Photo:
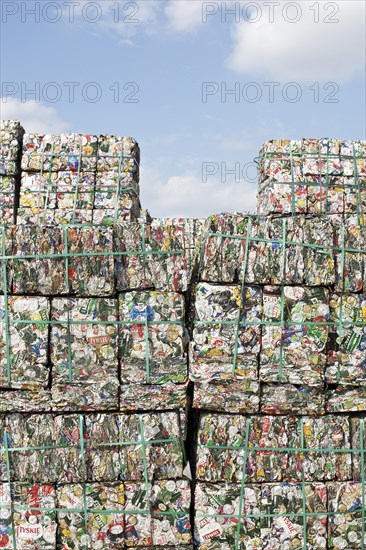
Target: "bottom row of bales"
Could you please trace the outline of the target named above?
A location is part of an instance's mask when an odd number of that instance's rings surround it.
[[[167,480],[151,483],[136,483],[130,482],[46,485],[16,484],[0,484],[1,519],[0,524],[0,547],[7,549],[72,550],[142,548],[192,548],[191,528],[189,516],[191,496],[190,483],[186,480]],[[201,550],[264,549],[348,549],[360,550],[365,540],[365,492],[360,481],[329,483],[278,484],[270,483],[255,485],[198,483],[195,494],[195,543]]]
[[[158,413],[6,414],[1,416],[0,483],[0,548],[15,550],[70,550],[142,548],[199,548],[203,550],[318,550],[363,550],[366,541],[365,524],[366,505],[365,466],[366,436],[364,414],[308,416],[216,414],[200,411],[191,416],[191,435],[184,446],[186,422],[178,410]]]

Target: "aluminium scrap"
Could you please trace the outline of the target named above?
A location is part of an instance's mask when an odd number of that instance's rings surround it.
[[[82,418],[77,415],[7,414],[4,421],[4,430],[2,436],[2,454],[1,475],[3,480],[7,480],[7,468],[9,468],[11,481],[29,481],[39,483],[76,482],[85,480],[85,466],[81,452],[82,444]],[[4,453],[5,445],[8,449],[8,454]]]
[[[160,413],[154,413],[123,415],[121,428],[122,440],[133,444],[121,447],[122,461],[122,474],[124,479],[136,481],[144,479],[173,479],[182,477],[185,460],[184,453],[183,434],[179,412],[164,412]]]
[[[0,176],[14,176],[18,174],[19,170],[23,135],[24,135],[24,130],[19,121],[11,120],[0,120]]]
[[[91,172],[60,171],[47,173],[34,172],[23,172],[22,175],[19,204],[17,215],[17,224],[42,223],[53,224],[66,223],[91,223],[94,200],[95,175]]]
[[[4,294],[4,289],[9,292],[11,289],[11,284],[10,261],[9,256],[13,255],[12,254],[12,227],[8,227],[3,224],[0,230],[0,245],[1,249],[0,268],[0,294]]]
[[[103,134],[98,137],[98,155],[97,172],[115,171],[128,174],[132,180],[138,183],[139,179],[139,171],[140,153],[138,143],[134,138],[126,136],[119,136],[107,134]]]
[[[345,215],[356,214],[361,225],[365,227],[366,199],[366,179],[365,160],[363,159],[364,166],[358,169],[356,177],[354,176],[349,177],[345,176],[339,178],[339,182],[342,187],[344,187],[344,209]]]
[[[345,294],[335,293],[330,296],[330,320],[333,323],[330,328],[330,342],[328,354],[328,362],[326,370],[326,382],[330,384],[335,383],[343,383],[353,385],[366,385],[366,294],[349,293]]]
[[[325,411],[325,397],[323,387],[299,386],[291,384],[279,384],[269,383],[261,385],[261,394],[260,411],[265,414],[281,415],[290,414],[322,415]]]
[[[189,226],[189,222],[184,219],[172,220],[165,218],[153,218],[151,223],[146,225],[146,247],[147,251],[158,251],[158,254],[149,254],[147,258],[150,276],[152,285],[157,289],[166,290],[173,290],[177,292],[183,292],[187,290],[191,281],[193,266],[194,247],[192,249],[192,236]]]
[[[112,378],[107,378],[100,382],[77,384],[79,383],[52,384],[51,390],[38,389],[30,391],[28,390],[20,390],[15,392],[10,390],[0,390],[0,412],[26,412],[30,413],[55,411],[80,412],[92,410],[113,410],[117,411],[119,407],[119,383],[116,377]]]
[[[69,293],[81,296],[111,296],[114,291],[114,270],[112,229],[107,227],[83,227],[71,226],[65,227],[34,225],[21,225],[13,227],[12,238],[13,257],[7,260],[8,267],[13,285],[13,293],[18,294],[33,294],[60,295]]]
[[[237,413],[252,413],[259,412],[260,398],[260,382],[244,379],[242,380],[213,380],[201,382],[194,382],[193,408],[222,412]]]
[[[205,224],[205,219],[195,218],[152,218],[148,220],[155,231],[162,231],[158,228],[164,227],[166,232],[176,233],[181,243],[184,243],[184,252],[187,263],[187,267],[189,272],[189,282],[194,274],[197,266],[198,254],[203,237],[203,233]],[[158,240],[162,239],[157,232]]]
[[[140,151],[135,138],[110,135],[100,135],[98,139],[98,151],[95,193],[93,212],[93,223],[108,225],[118,222],[131,222],[137,220],[140,214],[139,187],[139,173]]]
[[[200,261],[199,272],[200,280],[214,282],[226,282],[230,283],[234,282],[237,274],[237,266],[240,244],[240,239],[232,238],[239,233],[238,226],[241,228],[245,225],[246,215],[233,214],[229,213],[211,215],[206,221],[203,230],[203,239],[200,249]]]
[[[289,550],[306,546],[307,549],[316,550],[327,547],[327,489],[324,483],[314,483],[302,485],[286,483],[279,484],[267,483],[256,485],[236,483],[224,484],[199,482],[196,487],[195,500],[195,523],[194,528],[196,545],[203,550],[231,550],[244,548],[250,550],[278,549]]]
[[[187,384],[175,384],[168,382],[163,384],[122,384],[120,387],[120,411],[127,412],[152,410],[150,411],[178,410],[185,411],[187,407]]]
[[[58,384],[53,382],[51,390],[51,405],[53,411],[83,412],[84,411],[118,410],[119,406],[119,384],[117,376],[106,376],[101,380],[83,383],[68,383]]]
[[[136,221],[140,214],[139,187],[138,180],[134,174],[128,172],[109,171],[96,173],[95,191],[93,209],[93,223],[101,223],[108,225],[113,223],[126,221],[127,222]]]
[[[260,356],[260,380],[267,382],[289,382],[293,384],[305,384],[311,386],[318,386],[323,384],[326,361],[326,347],[328,339],[329,304],[328,291],[324,288],[294,287],[264,287],[263,296],[263,319],[265,323],[262,329],[262,344]]]
[[[117,348],[117,300],[104,298],[53,298],[51,304],[51,324],[50,335],[52,374],[52,379],[55,384],[75,382],[98,383],[114,377],[117,381],[118,371]]]
[[[0,123],[0,220],[3,225],[13,223],[15,214],[16,198],[16,194],[18,190],[18,175],[20,167],[21,146],[24,130],[18,121],[8,120],[1,120]]]
[[[118,300],[119,316],[119,357],[121,361],[121,380],[122,384],[132,383],[163,384],[170,382],[185,382],[187,377],[187,360],[185,354],[185,305],[183,295],[171,292],[153,291],[139,291],[119,294]]]
[[[19,207],[17,213],[17,224],[35,223],[60,224],[98,224],[109,225],[116,222],[127,221],[134,221],[138,218],[140,211],[140,203],[138,193],[134,190],[119,188],[116,182],[117,177],[112,173],[107,173],[100,175],[90,172],[61,171],[46,173],[23,172],[22,176]]]
[[[304,176],[304,180],[307,184],[307,213],[314,215],[322,215],[341,214],[345,213],[345,194],[347,189],[349,192],[348,180],[337,175],[319,175],[309,174]]]
[[[358,550],[366,544],[366,533],[364,527],[364,515],[362,509],[366,500],[366,491],[365,484],[360,482],[345,482],[343,483],[333,483],[328,485],[328,492],[329,510],[331,513],[328,520],[328,548],[332,550],[340,549],[345,550]]]
[[[247,454],[244,448],[246,441],[245,437],[247,420],[245,416],[237,415],[233,416],[204,413],[200,415],[197,440],[196,467],[196,476],[198,480],[209,482],[232,481],[240,481],[243,476],[246,472],[245,455]]]
[[[328,389],[326,393],[326,409],[328,413],[349,412],[355,412],[366,411],[366,384],[358,387],[344,383],[339,385],[334,389]]]
[[[302,145],[300,140],[272,140],[264,143],[259,152],[259,159],[258,170],[259,176],[257,204],[257,210],[262,215],[267,215],[273,213],[287,214],[288,213],[306,213],[307,203],[307,192],[306,185],[303,184],[301,154]]]
[[[89,479],[108,481],[118,479],[134,481],[160,479],[178,478],[182,476],[184,464],[183,441],[183,436],[180,423],[180,416],[178,412],[164,412],[160,413],[126,414],[90,414],[86,416],[86,456]]]
[[[17,182],[15,176],[3,175],[0,174],[0,221],[2,225],[9,224],[13,223],[14,219],[15,201],[16,190]]]
[[[275,285],[282,284],[292,284],[299,285],[304,282],[305,262],[305,253],[304,240],[305,216],[297,216],[295,217],[284,217],[271,219],[269,223],[269,236],[271,241],[269,244],[270,250],[269,254],[271,277],[271,284]]]
[[[102,550],[112,548],[116,550],[124,548],[124,488],[122,483],[97,483],[58,485],[57,490],[57,515],[59,547],[65,550]]]
[[[198,430],[197,469],[197,479],[204,481],[230,481],[241,482],[244,474],[247,482],[301,481],[302,475],[306,481],[346,480],[352,479],[352,460],[351,441],[350,420],[346,417],[336,417],[330,416],[297,418],[293,416],[261,416],[251,417],[210,414],[203,414],[200,418]]]
[[[85,459],[87,467],[87,478],[99,481],[114,481],[121,478],[122,462],[121,454],[123,454],[122,438],[121,429],[122,425],[121,416],[114,414],[96,413],[94,414],[88,414],[85,419],[86,446],[85,453]]]
[[[356,215],[349,216],[331,215],[327,217],[304,216],[264,218],[243,213],[219,214],[212,216],[207,220],[200,247],[199,277],[201,281],[224,283],[243,282],[243,269],[245,268],[244,284],[305,284],[309,286],[326,286],[335,284],[343,288],[342,265],[343,259],[343,276],[346,277],[345,288],[359,290],[365,279],[363,260],[365,244],[365,228],[361,225]]]
[[[366,251],[366,227],[362,227],[359,223],[357,216],[349,216],[343,221],[336,217],[332,217],[332,222],[335,229],[334,233],[335,239],[335,253],[336,273],[335,290],[342,292],[359,292],[366,288],[366,269],[365,265]]]
[[[261,547],[260,518],[254,517],[260,513],[260,486],[247,484],[207,483],[198,482],[196,486],[195,495],[195,508],[194,539],[196,546],[202,550],[230,550],[244,548],[248,550],[256,550]]]
[[[7,267],[12,286],[13,294],[32,294],[51,295],[64,294],[68,292],[66,262],[67,246],[66,248],[67,233],[59,227],[34,225],[23,225],[12,227],[12,258],[7,260]]]
[[[184,459],[183,433],[178,412],[164,412],[160,413],[154,413],[123,415],[121,419],[121,439],[131,444],[121,446],[122,472],[122,477],[127,480],[135,481],[144,480],[173,479],[182,477],[183,473]]]
[[[255,380],[258,376],[258,366],[257,357],[260,347],[262,300],[262,290],[255,287],[214,285],[206,283],[197,283],[194,294],[194,325],[192,337],[190,344],[190,379],[196,381],[211,379],[226,379],[230,378]]]
[[[346,416],[327,415],[320,417],[304,417],[302,420],[302,427],[299,431],[299,438],[303,437],[303,445],[304,449],[309,450],[300,455],[298,473],[298,478],[300,481],[302,470],[305,481],[345,481],[352,479],[356,453],[352,452],[356,449],[351,422],[354,418]],[[334,448],[334,452],[330,451]]]
[[[298,479],[298,473],[301,463],[298,458],[299,452],[289,452],[288,448],[300,448],[299,427],[299,421],[296,417],[270,416],[259,416],[251,417],[210,414],[205,414],[200,416],[200,422],[198,431],[197,466],[197,478],[202,481],[252,482],[292,480]]]
[[[114,270],[113,247],[113,233],[111,228],[99,226],[101,227],[68,227],[67,233],[68,247],[70,256],[69,261],[69,281],[72,293],[81,296],[111,296],[114,291]]]
[[[163,480],[150,483],[138,483],[128,482],[124,483],[126,500],[125,505],[125,536],[126,548],[151,546],[156,549],[156,545],[166,547],[182,545],[187,549],[192,541],[191,536],[190,513],[191,491],[189,480]]]
[[[1,344],[0,353],[0,386],[4,388],[35,389],[48,385],[49,371],[47,366],[48,344],[48,323],[50,312],[49,298],[32,296],[25,297],[21,296],[0,296],[0,340]]]
[[[141,222],[123,223],[114,226],[114,239],[115,251],[122,254],[115,256],[116,280],[116,287],[118,291],[129,290],[140,290],[148,288],[155,288],[156,290],[182,292],[186,291],[190,282],[191,271],[189,261],[189,255],[184,228],[184,224],[174,226],[155,219],[154,224]]]
[[[359,452],[354,452],[352,458],[352,480],[357,481],[361,481],[365,467],[365,459],[364,455],[366,448],[366,426],[365,415],[363,412],[362,416],[357,417],[353,416],[350,420],[351,424],[352,440],[352,448],[355,450],[359,450]]]
[[[304,284],[310,286],[324,286],[333,285],[336,280],[334,254],[334,227],[330,218],[326,218],[316,217],[314,218],[307,218],[305,222],[304,233],[304,240],[306,244],[304,256],[305,269]]]
[[[14,392],[13,390],[0,390],[0,413],[20,412],[24,413],[49,412],[51,411],[51,391],[42,389],[32,390],[21,390]]]
[[[21,483],[7,484],[0,484],[0,515],[1,519],[0,542],[0,547],[5,550],[54,550],[56,546],[56,492],[54,487],[48,484],[40,485]]]
[[[261,215],[290,213],[325,214],[354,212],[365,206],[365,173],[366,141],[342,142],[335,139],[323,139],[283,140],[272,140],[265,143],[260,150],[259,163],[259,179],[258,210]]]
[[[190,398],[187,393],[187,384],[176,384],[169,382],[155,385],[149,384],[122,384],[120,387],[120,397],[119,410],[122,412],[140,412],[151,411],[155,412],[162,411],[177,411],[180,418],[180,432],[185,441],[188,435],[188,417]]]
[[[140,211],[140,202],[138,197],[135,193],[122,193],[117,202],[114,191],[108,198],[110,202],[111,207],[107,208],[104,207],[105,201],[104,202],[103,207],[100,206],[94,208],[92,214],[92,223],[96,225],[112,225],[113,223],[128,222],[132,222],[138,219]],[[98,195],[96,191],[95,200],[97,202]]]
[[[308,550],[318,550],[327,547],[327,489],[324,483],[293,484],[289,483],[275,484],[266,483],[261,485],[260,511],[263,516],[261,520],[261,531],[262,549],[275,549],[288,550],[304,548]],[[314,515],[306,515],[314,513]]]
[[[201,281],[225,283],[242,282],[249,284],[268,284],[270,280],[269,247],[266,241],[269,235],[268,220],[259,218],[255,215],[251,215],[245,213],[225,213],[212,215],[207,220],[203,232],[200,257],[199,276]]]
[[[68,133],[57,135],[45,134],[25,133],[23,139],[23,152],[21,165],[23,171],[32,172],[55,172],[68,170],[75,171],[81,170],[86,171],[91,171],[96,169],[97,161],[97,149],[98,139],[96,135]]]
[[[130,550],[193,550],[194,547],[190,545],[178,545],[170,546],[172,545],[164,546],[158,546],[154,544],[155,545],[145,546],[137,546],[129,547]]]

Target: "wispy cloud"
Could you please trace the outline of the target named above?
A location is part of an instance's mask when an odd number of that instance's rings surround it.
[[[202,23],[202,6],[203,2],[199,0],[170,0],[167,4],[164,11],[167,21],[167,25],[169,30],[177,32],[188,32],[193,30]]]
[[[215,212],[245,210],[254,211],[256,200],[256,186],[243,181],[239,182],[221,182],[219,177],[210,179],[204,184],[201,175],[194,172],[171,176],[165,179],[161,176],[157,169],[149,168],[141,168],[141,194],[143,207],[148,208],[152,216],[183,217],[206,217]],[[241,203],[237,200],[242,196]]]
[[[11,119],[20,120],[27,132],[52,133],[58,133],[70,130],[69,123],[61,119],[55,108],[46,106],[33,100],[23,102],[15,98],[4,98],[0,98],[1,110],[1,118],[6,119]]]

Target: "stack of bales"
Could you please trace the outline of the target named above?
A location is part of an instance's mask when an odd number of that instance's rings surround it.
[[[24,142],[22,183],[17,225],[7,227],[3,234],[3,283],[1,336],[0,417],[2,437],[1,492],[2,542],[10,547],[69,548],[190,548],[192,541],[190,521],[191,488],[189,479],[184,474],[187,464],[185,456],[187,368],[186,301],[199,225],[191,220],[135,219],[135,215],[124,216],[124,200],[127,196],[136,198],[138,167],[137,143],[129,138],[81,136],[27,136]],[[128,160],[124,155],[128,142],[131,146]],[[35,140],[34,150],[28,145]]]
[[[0,331],[0,545],[5,548],[74,549],[188,549],[194,546],[203,550],[334,549],[360,550],[365,546],[366,348],[366,230],[364,226],[365,143],[330,140],[265,143],[260,156],[259,214],[216,214],[205,220],[137,217],[139,152],[133,138],[66,134],[59,136],[25,135],[22,162],[22,186],[11,194],[15,206],[20,199],[16,225],[8,224],[1,230]],[[6,122],[3,128],[18,128],[20,123]],[[20,169],[20,158],[13,167],[15,175]]]
[[[2,225],[6,224],[10,224],[14,222],[15,210],[17,206],[16,201],[18,188],[19,174],[20,173],[19,166],[21,156],[22,142],[24,130],[18,121],[2,121],[0,123],[0,218]]]
[[[192,336],[190,346],[190,377],[194,382],[196,445],[192,457],[195,464],[195,543],[201,550],[244,548],[359,549],[366,544],[364,525],[366,496],[365,485],[366,335],[366,230],[364,226],[366,147],[364,142],[339,142],[335,140],[304,140],[300,142],[274,141],[263,145],[259,162],[259,215],[225,214],[213,216],[208,220],[201,250],[199,277],[192,298]]]

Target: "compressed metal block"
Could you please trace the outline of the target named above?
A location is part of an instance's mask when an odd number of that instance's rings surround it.
[[[140,291],[119,294],[119,356],[121,360],[121,380],[123,384],[142,382],[157,384],[164,384],[168,382],[185,382],[187,375],[187,360],[185,354],[185,310],[184,297],[178,293],[155,291]]]
[[[194,325],[192,339],[190,346],[190,380],[226,379],[230,378],[257,380],[257,357],[260,347],[262,300],[262,293],[259,288],[222,285],[213,285],[206,283],[199,283],[195,289],[194,302]],[[246,322],[252,323],[247,326]]]

